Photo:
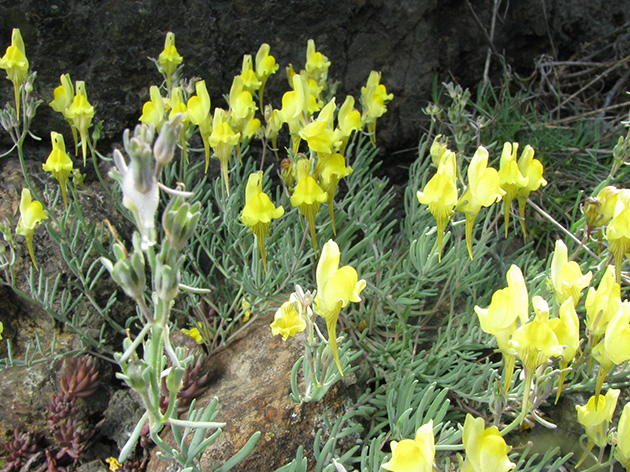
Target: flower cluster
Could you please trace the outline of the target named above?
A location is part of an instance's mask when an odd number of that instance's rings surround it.
[[[521,361],[525,374],[523,400],[523,408],[520,420],[522,422],[530,407],[530,393],[535,374],[539,368],[559,358],[561,370],[566,371],[578,352],[580,341],[580,324],[575,308],[583,290],[589,283],[592,276],[590,272],[584,275],[576,262],[567,262],[567,249],[564,243],[558,239],[551,266],[551,284],[554,290],[558,315],[551,318],[549,306],[546,300],[539,296],[533,296],[532,303],[535,314],[533,320],[529,319],[529,301],[528,292],[521,269],[516,265],[511,266],[507,273],[508,287],[494,292],[489,308],[475,307],[482,330],[495,336],[505,361],[505,391],[509,391],[516,358]],[[559,379],[558,392],[562,389],[562,383],[565,377],[563,374]]]
[[[433,421],[431,420],[419,428],[414,439],[405,439],[399,442],[393,441],[389,444],[392,452],[392,459],[381,466],[386,470],[394,472],[414,471],[421,472],[431,472],[433,469],[433,465],[435,454],[435,441],[433,431]]]
[[[475,418],[471,415],[467,414],[464,422],[462,434],[463,445],[466,455],[464,466],[460,470],[464,472],[508,472],[517,466],[508,459],[509,448],[498,429],[494,426],[485,429],[485,421],[481,418]],[[400,441],[391,441],[390,446],[392,453],[392,458],[381,466],[386,470],[396,472],[431,472],[434,468],[433,464],[436,451],[432,419],[417,430],[415,439],[404,439]]]
[[[316,270],[317,291],[315,295],[304,291],[298,286],[287,302],[283,303],[276,312],[271,327],[273,336],[280,334],[285,341],[299,332],[307,330],[307,339],[305,343],[307,361],[313,364],[305,367],[312,376],[305,375],[307,393],[301,399],[308,400],[312,399],[310,392],[313,386],[325,390],[333,383],[314,377],[315,372],[327,372],[330,363],[323,359],[317,359],[317,350],[313,351],[322,341],[328,345],[339,373],[343,375],[342,363],[338,354],[336,326],[341,310],[351,302],[361,302],[360,294],[366,286],[365,280],[359,280],[356,270],[350,265],[339,267],[341,254],[338,245],[330,239],[324,246]],[[321,335],[315,321],[317,315],[322,316],[326,323],[328,334],[328,341]],[[323,364],[316,368],[317,361]]]
[[[626,403],[623,409],[617,426],[616,435],[611,432],[610,427],[621,390],[609,389],[605,395],[597,394],[590,397],[585,405],[576,405],[578,422],[584,426],[586,435],[588,439],[587,451],[596,445],[602,450],[610,444],[615,446],[614,453],[615,457],[626,470],[630,470],[630,402]],[[580,464],[586,457],[586,450],[579,462]]]
[[[332,228],[335,235],[334,200],[340,180],[352,172],[345,159],[345,151],[352,134],[366,127],[373,141],[376,122],[386,111],[386,105],[393,97],[380,82],[380,74],[373,70],[361,91],[362,113],[355,108],[355,97],[347,96],[339,108],[334,97],[328,98],[331,87],[328,78],[329,61],[316,47],[314,41],[308,40],[305,67],[298,73],[289,65],[287,73],[290,90],[284,94],[279,110],[263,101],[265,84],[279,68],[268,44],[261,45],[254,59],[251,55],[244,55],[240,74],[234,76],[228,97],[228,109],[217,107],[211,110],[211,102],[205,82],[201,79],[194,84],[195,94],[177,78],[177,71],[184,61],[175,48],[175,36],[168,32],[164,49],[157,60],[166,79],[167,87],[164,97],[158,86],[150,86],[150,100],[144,104],[140,121],[145,124],[151,124],[159,131],[164,122],[178,113],[183,117],[179,143],[187,157],[187,142],[197,129],[204,145],[207,170],[211,155],[219,160],[226,194],[230,194],[229,177],[230,158],[235,154],[241,159],[241,150],[249,140],[257,137],[277,151],[277,138],[283,126],[287,125],[291,140],[291,151],[282,164],[282,176],[291,195],[291,205],[297,208],[307,221],[313,249],[317,251],[316,225],[315,218],[323,203],[327,203]],[[280,209],[273,214],[267,200],[262,204],[260,189],[255,195],[248,191],[244,210],[242,220],[256,235],[263,264],[266,270],[264,239],[270,219],[280,217]],[[301,142],[306,142],[307,153],[302,152]]]
[[[468,182],[464,193],[458,199],[457,177],[458,167],[456,154],[448,149],[438,135],[430,149],[431,157],[437,171],[422,190],[417,192],[418,201],[428,206],[437,223],[438,244],[438,255],[441,261],[444,231],[455,212],[464,212],[466,220],[466,239],[469,256],[473,259],[472,244],[472,231],[474,222],[482,207],[488,207],[497,202],[503,200],[506,237],[509,225],[510,206],[515,197],[519,203],[519,211],[523,232],[526,236],[525,223],[525,206],[530,193],[547,183],[542,176],[543,167],[539,160],[533,158],[534,154],[533,148],[527,144],[517,162],[518,143],[505,143],[502,151],[499,171],[488,166],[489,152],[480,145],[472,158],[467,170]]]
[[[77,130],[81,139],[81,144],[84,167],[86,164],[87,148],[89,141],[88,130],[92,125],[92,120],[94,116],[94,107],[88,102],[86,87],[84,81],[79,81],[73,86],[69,74],[63,74],[60,79],[62,84],[54,89],[54,98],[50,103],[51,108],[64,116],[70,125],[76,150],[78,143]]]

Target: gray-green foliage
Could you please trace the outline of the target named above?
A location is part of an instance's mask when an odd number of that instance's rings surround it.
[[[393,192],[386,179],[376,177],[373,172],[356,172],[347,178],[348,192],[340,202],[341,214],[337,242],[358,232],[371,236],[352,240],[350,261],[356,262],[360,276],[368,280],[361,308],[350,310],[346,317],[354,324],[367,320],[365,329],[357,337],[351,337],[354,349],[362,350],[364,359],[357,374],[361,385],[367,382],[368,389],[358,389],[344,416],[327,422],[327,427],[319,430],[314,450],[316,470],[330,471],[346,470],[379,471],[387,458],[387,441],[412,438],[421,425],[433,419],[437,450],[461,450],[461,430],[466,410],[462,410],[463,405],[495,417],[504,411],[507,401],[502,391],[501,362],[490,357],[493,340],[480,329],[473,310],[474,304],[489,304],[492,288],[504,283],[505,272],[511,263],[519,264],[533,278],[530,290],[539,291],[545,280],[537,275],[544,272],[543,262],[532,256],[530,244],[511,253],[502,245],[493,244],[493,239],[502,229],[497,223],[497,210],[491,210],[478,217],[473,261],[469,259],[463,238],[463,222],[455,221],[445,240],[445,251],[440,264],[436,252],[433,216],[418,204],[415,193],[427,180],[426,146],[420,147],[423,151],[410,170],[410,182],[405,195],[405,218],[401,221],[381,217],[363,225],[355,224],[376,215],[390,216]],[[541,457],[521,447],[512,449],[511,459],[519,464],[519,471],[558,470],[571,455],[558,456],[558,450],[550,450]],[[354,159],[355,168],[371,169],[375,151],[362,147],[359,141]],[[436,460],[440,470],[452,470],[458,463],[454,455],[437,452]],[[277,471],[305,471],[306,459],[299,449],[294,460]],[[341,437],[352,438],[357,445],[340,449]],[[436,332],[426,331],[427,319],[439,326]]]

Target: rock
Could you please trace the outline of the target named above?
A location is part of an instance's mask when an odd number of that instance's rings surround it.
[[[448,80],[451,75],[465,86],[474,87],[482,76],[488,46],[481,27],[489,31],[493,0],[480,0],[472,2],[400,0],[395,2],[380,0],[319,0],[307,2],[265,2],[237,0],[171,2],[114,0],[75,2],[68,0],[26,0],[0,5],[0,44],[9,45],[12,27],[21,28],[32,70],[38,71],[37,94],[48,103],[62,73],[70,73],[73,80],[85,80],[89,99],[96,108],[96,120],[105,120],[103,150],[110,151],[109,141],[120,142],[122,130],[136,123],[150,86],[162,81],[148,57],[156,58],[162,50],[166,31],[175,31],[178,50],[184,58],[184,72],[187,77],[200,77],[206,80],[213,106],[225,106],[222,96],[228,92],[233,76],[240,72],[243,54],[255,54],[260,44],[266,41],[282,68],[269,82],[267,96],[279,108],[281,94],[287,87],[283,67],[291,63],[298,69],[304,65],[307,39],[314,39],[317,46],[331,61],[330,77],[340,82],[337,95],[353,94],[357,99],[371,69],[383,71],[383,82],[396,97],[378,126],[379,144],[389,150],[398,150],[416,146],[421,122],[426,119],[421,110],[431,98],[434,76],[439,73],[439,80]],[[622,0],[612,3],[605,0],[549,0],[542,2],[500,3],[494,39],[495,49],[504,55],[511,70],[525,74],[532,71],[534,59],[542,53],[556,53],[559,59],[567,59],[585,42],[607,34],[630,19],[630,0]],[[44,103],[40,108],[33,127],[37,135],[46,136],[53,129],[68,134],[68,128],[63,118]],[[12,89],[8,80],[0,90],[0,103],[12,99]],[[491,73],[500,78],[503,69],[495,57]],[[472,5],[481,25],[475,19],[467,4]]]
[[[305,454],[312,454],[314,437],[318,429],[322,428],[322,417],[327,414],[335,418],[343,413],[345,400],[343,398],[344,382],[339,382],[332,387],[321,402],[298,405],[290,399],[290,372],[295,362],[303,353],[303,332],[283,343],[281,336],[272,337],[269,324],[272,320],[269,316],[262,315],[250,323],[227,348],[210,358],[215,374],[215,383],[204,395],[197,399],[197,408],[205,406],[215,397],[219,398],[218,415],[215,421],[227,422],[221,436],[203,454],[200,464],[200,470],[210,470],[210,463],[221,464],[242,447],[254,432],[261,431],[261,436],[253,452],[233,470],[238,471],[261,470],[272,470],[291,461],[295,456],[298,446],[304,446]],[[146,471],[151,472],[167,471],[170,462],[155,457],[155,449]],[[172,442],[172,436],[167,434],[168,440]]]
[[[110,470],[107,466],[102,460],[95,460],[90,462],[83,464],[77,467],[76,472],[107,472]]]
[[[123,389],[115,392],[110,399],[108,407],[104,412],[100,428],[100,433],[111,440],[115,441],[119,450],[123,448],[136,425],[142,416],[144,409],[140,396],[130,389]]]
[[[13,439],[13,432],[18,426],[22,432],[28,431],[35,434],[43,434],[46,430],[46,405],[53,393],[57,391],[57,386],[48,364],[44,362],[27,367],[16,367],[0,371],[0,409],[0,438],[7,439]]]

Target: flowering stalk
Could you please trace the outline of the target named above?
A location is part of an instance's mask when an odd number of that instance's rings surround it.
[[[0,68],[6,70],[8,79],[13,83],[17,119],[19,122],[20,116],[20,86],[27,76],[29,67],[29,62],[25,54],[25,47],[19,28],[14,28],[12,32],[12,40],[11,45],[7,48],[4,56],[0,60]]]
[[[130,158],[129,166],[120,152],[114,154],[117,168],[112,174],[121,184],[123,192],[123,203],[134,215],[138,231],[133,236],[133,251],[130,255],[119,242],[114,246],[115,262],[103,257],[101,261],[112,277],[137,304],[142,315],[143,327],[134,339],[129,332],[123,344],[124,351],[114,355],[123,372],[116,374],[141,396],[146,412],[117,459],[122,462],[127,458],[147,421],[151,438],[158,446],[182,465],[198,470],[194,465],[194,460],[205,448],[172,447],[159,436],[161,431],[167,423],[174,430],[181,427],[198,429],[193,442],[203,439],[206,429],[219,428],[225,424],[211,421],[216,403],[210,405],[197,417],[192,405],[186,421],[178,418],[178,394],[182,389],[185,370],[192,360],[183,349],[172,345],[170,334],[171,327],[170,312],[181,286],[180,279],[184,257],[183,252],[201,217],[200,203],[190,204],[184,200],[192,195],[181,190],[169,190],[157,183],[162,169],[172,159],[181,126],[181,115],[176,115],[173,119],[163,124],[160,135],[153,145],[153,126],[139,125],[131,138],[129,132],[125,132],[125,148]],[[155,228],[155,220],[161,187],[173,195],[162,214],[161,225],[164,236],[158,240]],[[253,435],[244,451],[252,449],[259,435]],[[161,400],[163,383],[167,391],[166,408]],[[150,297],[146,294],[149,283],[151,291]],[[144,269],[148,260],[149,270]],[[145,278],[148,271],[150,278]]]
[[[324,246],[317,268],[316,275],[318,289],[316,293],[304,292],[300,286],[296,286],[296,290],[277,312],[274,321],[271,326],[273,335],[282,334],[284,340],[298,332],[306,330],[305,354],[294,366],[292,373],[292,398],[296,401],[308,401],[321,399],[331,385],[335,383],[343,374],[343,367],[348,361],[344,353],[340,356],[337,348],[336,325],[341,309],[351,301],[361,302],[360,294],[366,284],[365,280],[359,280],[356,270],[349,265],[339,268],[340,252],[335,241],[329,240]],[[328,334],[328,341],[321,333],[315,321],[317,315],[325,317]],[[300,394],[297,384],[297,373],[300,365],[304,371],[305,387],[304,395]],[[331,371],[332,359],[337,368]]]

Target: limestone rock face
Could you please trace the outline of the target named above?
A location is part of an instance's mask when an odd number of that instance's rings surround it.
[[[388,112],[378,124],[379,144],[390,151],[416,146],[421,122],[426,118],[421,110],[431,98],[432,83],[436,73],[440,80],[448,80],[451,74],[465,86],[474,86],[482,76],[488,46],[479,23],[489,32],[494,1],[490,0],[463,1],[413,0],[315,0],[311,1],[197,0],[166,2],[155,0],[87,0],[80,2],[65,0],[24,0],[0,3],[0,46],[3,50],[10,43],[11,27],[21,28],[32,70],[38,71],[37,93],[48,103],[61,74],[70,73],[73,80],[85,80],[89,99],[96,108],[96,120],[104,120],[104,139],[120,142],[122,130],[135,124],[148,97],[149,86],[161,80],[148,57],[157,57],[162,50],[166,32],[174,31],[178,49],[185,62],[185,76],[205,78],[214,106],[225,106],[221,95],[228,93],[233,76],[240,72],[243,54],[255,54],[260,44],[266,41],[282,68],[269,82],[267,95],[275,107],[280,107],[281,94],[287,87],[283,67],[291,63],[298,69],[304,66],[306,43],[310,37],[332,62],[329,77],[340,82],[337,95],[353,94],[357,99],[371,69],[382,71],[382,81],[395,96]],[[581,43],[603,36],[627,22],[630,15],[630,0],[611,2],[604,0],[548,0],[544,2],[500,2],[493,45],[514,71],[527,72],[533,65],[533,59],[543,53],[554,53],[565,59],[577,50]],[[64,120],[44,103],[34,124],[34,131],[41,136],[48,136],[50,129],[66,130]],[[11,85],[8,81],[0,90],[1,103],[13,97]],[[498,60],[494,60],[494,74],[501,74]]]

